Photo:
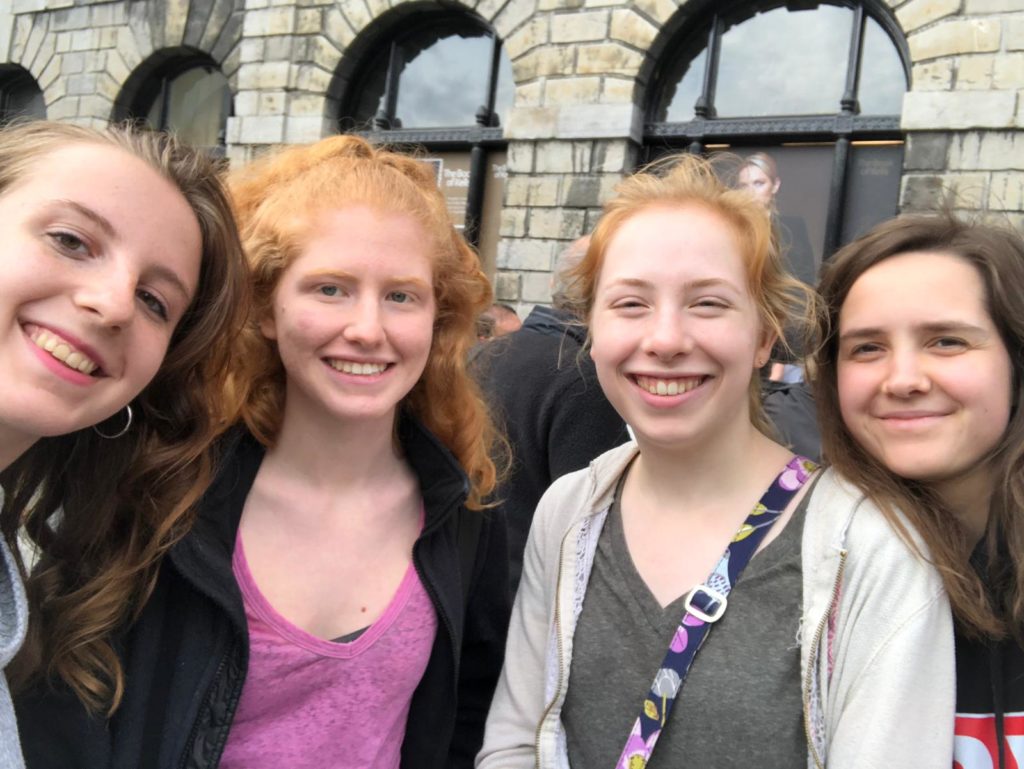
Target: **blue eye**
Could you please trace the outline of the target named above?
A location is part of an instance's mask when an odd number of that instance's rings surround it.
[[[405,303],[410,302],[412,297],[407,293],[402,291],[393,291],[390,295],[391,300],[397,303],[401,304]]]
[[[338,295],[338,287],[335,285],[324,285],[319,288],[319,290],[323,295],[331,297]]]

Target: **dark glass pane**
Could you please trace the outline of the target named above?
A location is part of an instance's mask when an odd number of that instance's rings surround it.
[[[17,117],[36,119],[45,119],[46,115],[45,101],[42,92],[32,77],[26,73],[15,73],[0,81],[0,124],[7,122]]]
[[[907,88],[907,81],[898,50],[888,35],[874,19],[868,18],[865,33],[859,85],[859,101],[861,114],[876,114],[897,115],[901,113],[903,95]]]
[[[146,114],[146,121],[154,128],[171,130],[187,143],[200,147],[214,147],[224,144],[224,133],[230,96],[228,81],[222,73],[212,67],[198,66],[186,70],[168,79],[164,87],[167,91],[166,98],[163,91],[158,91]]]
[[[673,78],[674,84],[668,86],[662,96],[664,106],[655,114],[655,120],[667,122],[684,122],[695,118],[695,105],[703,90],[703,81],[707,58],[707,52],[704,48],[691,60],[683,65],[685,69],[677,79]]]
[[[390,44],[382,44],[363,72],[361,81],[354,88],[355,94],[350,116],[355,122],[357,128],[361,129],[367,126],[384,104],[388,60]]]
[[[404,128],[420,128],[475,125],[477,111],[487,103],[489,75],[493,42],[490,36],[481,31],[473,36],[451,35],[441,38],[435,34],[413,38],[399,45],[399,58],[402,69],[399,81],[396,115]]]
[[[784,7],[778,7],[739,21],[728,27],[722,37],[715,106],[719,117],[750,117],[838,113],[845,84],[853,11],[844,7],[823,5],[811,10],[789,11]]]
[[[896,215],[897,211],[904,146],[902,142],[862,143],[854,142],[851,153],[851,160],[846,183],[846,204],[843,216],[841,243],[846,243],[865,233],[873,226]]]

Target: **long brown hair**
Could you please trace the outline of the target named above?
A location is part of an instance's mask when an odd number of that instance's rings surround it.
[[[825,269],[820,288],[825,307],[819,325],[816,390],[823,450],[826,459],[879,506],[894,527],[912,547],[914,543],[896,511],[901,511],[914,530],[919,533],[943,579],[956,618],[970,634],[1000,638],[1010,633],[1020,638],[1024,623],[1024,411],[1020,408],[1024,378],[1024,241],[1015,232],[987,224],[966,222],[949,215],[913,215],[887,221],[839,251]],[[988,312],[1009,354],[1013,370],[1013,399],[1010,419],[1000,442],[984,460],[992,466],[993,490],[986,541],[990,571],[987,578],[997,588],[1002,606],[994,605],[982,580],[968,563],[973,545],[963,526],[928,485],[895,475],[856,442],[841,418],[838,391],[838,327],[841,309],[855,281],[877,263],[901,254],[924,251],[950,254],[973,265],[983,282]]]
[[[754,301],[763,333],[774,337],[786,347],[785,329],[793,329],[790,336],[802,336],[816,307],[814,293],[787,272],[774,237],[769,212],[745,190],[731,188],[724,181],[736,158],[722,156],[716,162],[685,153],[660,160],[620,183],[612,200],[605,204],[603,214],[591,236],[587,253],[579,264],[568,272],[569,286],[566,292],[571,298],[574,310],[582,318],[589,318],[593,308],[596,287],[606,252],[613,237],[628,220],[642,211],[652,207],[700,206],[721,216],[734,231],[746,271],[747,287]],[[760,377],[752,370],[749,394],[751,422],[763,433],[774,438],[777,432],[762,407]]]
[[[145,389],[131,402],[134,418],[127,434],[109,441],[90,429],[40,440],[0,474],[5,497],[0,518],[0,530],[15,553],[20,525],[39,556],[27,585],[30,604],[29,639],[8,671],[16,687],[35,675],[62,679],[90,710],[114,712],[125,688],[122,667],[109,639],[138,613],[153,588],[160,558],[189,526],[194,505],[212,477],[211,442],[220,428],[213,416],[231,341],[240,326],[246,292],[245,266],[231,211],[215,161],[163,134],[116,128],[100,131],[64,124],[35,122],[0,130],[0,194],[31,172],[40,159],[71,144],[114,146],[140,159],[176,185],[196,216],[201,233],[202,255],[197,292],[175,330],[161,368]]]
[[[430,354],[424,371],[401,405],[436,435],[459,461],[470,479],[469,505],[477,509],[495,484],[496,470],[488,451],[499,440],[475,382],[466,372],[466,356],[475,339],[475,318],[491,304],[491,289],[475,254],[454,227],[430,166],[414,158],[376,147],[355,136],[333,136],[311,145],[291,147],[260,159],[231,177],[230,185],[244,246],[253,273],[254,310],[234,357],[231,389],[242,419],[261,443],[272,446],[280,431],[285,395],[285,373],[275,344],[263,336],[259,323],[272,312],[273,296],[283,272],[300,253],[318,212],[359,204],[416,218],[428,236],[437,311]]]

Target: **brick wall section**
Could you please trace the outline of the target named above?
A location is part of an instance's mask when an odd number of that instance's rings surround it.
[[[105,123],[126,80],[155,50],[185,45],[209,54],[228,77],[235,96],[235,115],[228,121],[228,156],[239,163],[272,144],[310,141],[335,132],[332,80],[349,47],[378,19],[411,0],[10,0],[0,4],[0,61],[22,64],[42,86],[50,117],[97,125]],[[653,70],[650,51],[662,48],[661,32],[688,0],[460,0],[496,30],[512,63],[517,99],[503,126],[508,142],[508,172],[495,281],[497,296],[524,311],[549,298],[550,272],[560,251],[592,226],[616,183],[635,166],[642,129],[643,73]],[[912,59],[912,86],[904,101],[903,126],[908,138],[900,201],[903,211],[928,209],[951,198],[959,209],[988,211],[1024,227],[1024,47],[1024,0],[886,0],[905,33]]]
[[[1019,0],[911,0],[897,9],[897,17],[905,29],[914,63],[913,89],[905,97],[902,124],[908,140],[901,194],[902,211],[928,210],[944,204],[965,212],[986,211],[993,218],[1011,222],[1020,229],[1024,224],[1024,139],[1019,132],[1024,126],[1024,3]]]
[[[166,2],[117,2],[57,0],[11,0],[7,14],[0,9],[0,61],[20,64],[34,76],[45,96],[48,117],[102,127],[110,120],[115,100],[132,71],[156,50],[185,46],[209,53],[232,83],[239,65],[239,39],[243,15],[233,0],[208,0],[191,4],[185,0]]]

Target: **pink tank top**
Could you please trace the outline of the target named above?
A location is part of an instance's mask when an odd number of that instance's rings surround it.
[[[380,618],[351,643],[328,642],[307,633],[278,614],[260,592],[251,575],[239,535],[233,557],[233,572],[242,592],[249,632],[250,654],[248,672],[221,762],[222,769],[323,769],[397,769],[412,695],[427,665],[437,629],[436,613],[412,563],[392,600]]]

